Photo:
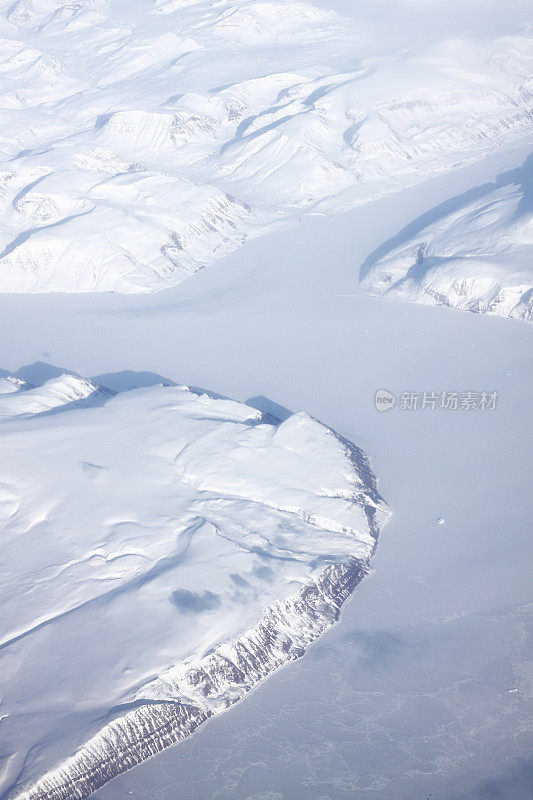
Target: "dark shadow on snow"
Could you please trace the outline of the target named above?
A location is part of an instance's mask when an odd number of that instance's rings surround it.
[[[173,381],[158,374],[150,371],[139,371],[126,370],[117,372],[102,374],[91,377],[91,380],[100,385],[113,391],[118,393],[134,389],[152,386],[161,384],[167,386],[176,385]]]
[[[277,423],[281,422],[292,416],[293,412],[273,401],[263,395],[259,395],[245,400],[245,404],[262,412],[274,422]]]
[[[178,589],[173,592],[171,596],[171,601],[182,613],[189,614],[197,614],[217,608],[221,603],[219,595],[207,590],[200,592],[195,592],[184,589]]]
[[[73,375],[77,377],[81,377],[75,372],[69,369],[63,368],[41,361],[37,361],[31,364],[23,366],[14,373],[12,373],[15,377],[23,380],[34,387],[41,386],[48,381],[65,374]]]
[[[157,373],[149,371],[143,371],[124,370],[91,376],[89,380],[93,381],[100,389],[101,403],[103,403],[112,395],[140,388],[162,385],[167,386],[177,386],[175,382],[168,378]],[[83,379],[80,375],[72,370],[40,361],[25,365],[13,372],[0,368],[0,377],[6,377],[10,375],[24,380],[28,385],[24,390],[41,386],[48,381],[66,374]],[[293,412],[280,404],[263,395],[257,395],[245,401],[246,405],[259,411],[264,415],[264,421],[277,425],[292,416]],[[234,399],[213,391],[200,387],[188,385],[189,390],[198,395],[206,395],[212,399],[219,400],[229,400]],[[58,413],[65,410],[94,403],[95,396],[89,398],[76,401],[42,413]],[[258,424],[255,420],[249,424]]]

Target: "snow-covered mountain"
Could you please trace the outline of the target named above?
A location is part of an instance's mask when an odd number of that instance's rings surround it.
[[[82,378],[66,374],[33,389],[13,378],[3,380],[19,390],[2,396],[1,443],[6,457],[0,465],[1,574],[2,730],[10,746],[3,776],[4,789],[17,785],[20,799],[85,797],[109,779],[188,735],[203,721],[229,707],[280,666],[299,657],[316,638],[337,619],[341,606],[367,571],[380,528],[389,515],[363,452],[305,413],[296,413],[280,424],[250,406],[173,386],[156,386],[113,395]]]
[[[525,633],[531,541],[529,408],[531,327],[422,307],[440,305],[529,321],[533,318],[531,160],[522,165],[531,129],[532,30],[526,0],[83,0],[0,0],[0,367],[32,363],[12,374],[0,369],[0,800],[74,800],[99,792],[105,800],[202,796],[201,800],[342,797],[406,800],[433,795],[461,800],[511,795],[493,775],[527,763],[531,662]],[[373,457],[396,513],[388,543],[381,542],[379,568],[319,647],[309,647],[339,619],[344,603],[367,574],[388,512],[366,454],[350,441],[361,442]],[[436,408],[425,398],[448,394],[494,395],[493,407]],[[183,739],[257,689],[257,697],[202,729],[202,735],[131,774],[130,769]],[[397,402],[386,415],[375,411],[379,386],[392,397],[424,398],[417,409]],[[180,379],[249,401],[243,403],[172,383]],[[267,678],[311,649],[307,657],[271,681]],[[418,302],[419,306],[382,302],[368,295]],[[194,273],[238,249],[215,269]]]
[[[145,292],[175,283],[272,226],[294,222],[304,213],[343,210],[468,162],[525,134],[530,123],[531,46],[525,27],[522,35],[459,37],[435,30],[421,43],[411,23],[387,27],[381,22],[395,9],[383,1],[371,17],[362,3],[347,18],[324,2],[240,0],[159,0],[127,3],[110,0],[1,0],[0,5],[0,104],[2,111],[0,194],[0,292],[97,291]]]
[[[528,322],[533,321],[533,159],[529,158],[524,167],[502,177],[497,186],[491,185],[457,200],[451,212],[447,204],[433,212],[431,222],[414,233],[399,234],[400,243],[367,264],[368,271],[363,278],[363,285],[372,293],[401,300],[448,306],[467,311],[512,317]]]
[[[93,381],[81,379],[73,375],[66,374],[46,382],[45,387],[30,387],[24,382],[13,376],[9,376],[0,380],[0,420],[21,415],[38,414],[71,404],[90,404],[107,399],[113,393],[108,390],[98,386]]]

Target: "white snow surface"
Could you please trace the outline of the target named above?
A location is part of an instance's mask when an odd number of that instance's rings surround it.
[[[0,290],[9,292],[90,291],[146,292],[172,285],[273,226],[295,222],[305,213],[345,210],[470,161],[528,133],[531,113],[531,40],[527,25],[485,31],[481,23],[452,30],[439,3],[440,21],[422,35],[428,4],[361,3],[246,0],[113,0],[0,0],[0,105],[3,121],[0,142]],[[396,26],[397,5],[402,6],[407,20]]]
[[[513,317],[529,322],[533,321],[533,196],[532,192],[533,160],[531,156],[522,169],[518,169],[501,179],[498,187],[490,186],[473,199],[459,200],[451,213],[437,211],[435,220],[414,235],[407,235],[402,243],[372,262],[362,284],[372,293],[401,300],[414,301],[432,305],[443,305],[474,312]]]
[[[0,395],[5,395],[17,392],[21,390],[25,385],[24,381],[13,376],[9,376],[0,378]]]
[[[172,743],[256,687],[258,693],[184,743],[99,789],[100,797],[291,798],[327,797],[389,800],[438,795],[451,800],[531,798],[531,592],[531,328],[506,319],[483,319],[429,304],[531,320],[531,161],[524,161],[531,124],[531,26],[528,0],[275,0],[0,0],[0,661],[0,795],[35,800],[79,796]],[[499,401],[493,411],[374,411],[377,389],[394,391],[495,390]],[[339,625],[301,660],[257,687],[265,677],[298,656],[333,623],[355,582],[343,581],[347,563],[366,567],[386,512],[363,454],[334,429],[370,452],[395,513],[366,579]],[[249,401],[247,405],[172,384],[179,380]],[[382,302],[387,297],[417,302],[411,305]],[[218,258],[218,265],[182,282]],[[362,264],[363,287],[353,280]]]
[[[306,655],[259,686],[249,698],[201,728],[198,734],[108,783],[96,796],[110,800],[128,797],[248,800],[271,795],[298,800],[324,796],[362,800],[405,800],[439,794],[451,800],[530,799],[527,764],[531,740],[531,643],[527,630],[530,601],[531,525],[531,327],[508,319],[469,314],[419,304],[389,303],[356,290],[353,273],[382,245],[411,224],[467,193],[504,184],[499,179],[522,165],[528,153],[521,146],[335,217],[311,217],[299,226],[256,239],[191,280],[156,294],[0,294],[0,366],[34,388],[71,370],[113,390],[180,381],[240,399],[283,418],[301,407],[370,453],[383,493],[395,511],[372,560],[373,574],[363,581],[339,621]],[[19,714],[0,705],[0,755],[4,786],[16,793],[104,728],[115,733],[126,703],[111,711],[105,693],[94,698],[101,662],[108,659],[116,628],[105,629],[112,610],[162,585],[163,575],[131,592],[50,623],[1,652],[2,691],[8,675]],[[0,425],[13,445],[1,448],[3,520],[27,512],[13,484],[24,486],[53,447],[72,454],[55,482],[50,468],[44,478],[52,492],[20,541],[27,559],[32,539],[54,534],[55,503],[76,528],[64,532],[69,546],[85,519],[71,517],[62,489],[83,480],[88,491],[104,492],[126,455],[106,441],[111,410],[128,448],[141,441],[144,427],[121,428],[119,410],[154,396],[157,388],[90,400],[90,408],[70,404],[38,415],[12,416]],[[494,411],[393,411],[377,414],[373,401],[378,387],[392,391],[495,390],[500,394]],[[127,643],[146,652],[144,680],[125,700],[155,697],[155,679],[175,663],[172,651],[161,656],[161,673],[148,667],[154,640],[168,634],[144,615],[135,616],[135,630],[117,642],[109,683],[129,687]],[[122,513],[104,523],[136,522],[134,491],[114,498]],[[93,630],[98,645],[79,654],[73,644]],[[158,480],[166,472],[158,443],[150,463]],[[159,611],[180,613],[167,600],[181,585],[172,580]],[[168,466],[165,496],[183,480]],[[200,584],[194,603],[215,603]],[[126,465],[135,490],[141,481],[133,463]],[[166,523],[155,503],[156,532]],[[160,435],[168,446],[174,429],[171,424]],[[57,665],[55,671],[42,656],[45,648]],[[340,535],[313,527],[322,539]],[[25,747],[38,738],[23,767]]]
[[[27,384],[14,376],[8,376],[2,379],[2,386],[9,387],[2,394],[8,395],[0,400],[0,419],[41,413],[55,409],[71,403],[79,404],[84,401],[93,402],[99,398],[107,397],[112,393],[98,386],[92,381],[65,374],[61,377],[49,380],[44,387],[29,388]]]
[[[232,642],[254,627],[269,608],[297,596],[303,586],[314,584],[329,566],[357,560],[365,564],[374,551],[378,528],[389,516],[359,451],[303,411],[280,423],[241,403],[196,393],[182,386],[155,386],[115,395],[76,375],[64,374],[38,387],[6,395],[2,404],[0,486],[2,535],[0,581],[3,733],[9,738],[11,754],[4,766],[3,785],[37,778],[111,720],[127,713],[131,702],[175,701],[193,703],[208,715],[225,709],[259,680],[253,671],[235,685],[223,677],[214,696],[200,694],[188,676],[218,646],[229,664]],[[297,655],[325,626],[289,605],[284,612],[281,639],[293,644],[275,654],[275,667]],[[57,797],[41,788],[35,796]],[[263,678],[270,671],[266,651]]]

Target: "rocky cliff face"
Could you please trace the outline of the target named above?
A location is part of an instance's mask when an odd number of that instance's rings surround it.
[[[114,395],[78,376],[60,375],[35,388],[7,378],[0,437],[11,459],[0,467],[0,512],[5,533],[1,549],[10,577],[0,585],[0,600],[7,613],[0,628],[0,651],[24,666],[6,676],[1,704],[8,714],[1,724],[13,743],[11,790],[7,794],[20,800],[63,800],[86,797],[115,776],[185,738],[210,717],[222,713],[279,668],[303,655],[309,646],[338,619],[343,604],[368,571],[380,528],[389,516],[367,458],[360,449],[302,411],[280,423],[243,404],[190,391],[186,387],[160,386]]]
[[[311,644],[338,619],[343,604],[368,571],[368,563],[353,559],[345,563],[327,567],[316,581],[303,587],[300,592],[268,609],[256,626],[233,642],[219,647],[196,666],[159,679],[154,686],[157,694],[170,694],[187,698],[179,701],[160,700],[156,703],[149,701],[111,722],[82,746],[76,754],[47,774],[25,791],[16,795],[16,800],[68,800],[85,798],[113,778],[187,737],[212,716],[223,712],[280,667],[302,656]]]

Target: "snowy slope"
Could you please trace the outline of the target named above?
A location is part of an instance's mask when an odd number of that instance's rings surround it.
[[[44,387],[29,388],[14,376],[5,377],[0,385],[0,393],[8,395],[0,399],[0,419],[26,415],[37,414],[53,410],[69,404],[93,403],[99,401],[103,401],[111,396],[111,392],[98,386],[89,380],[81,379],[73,375],[66,374],[46,383]],[[8,388],[6,392],[1,391],[3,386]]]
[[[363,284],[371,293],[402,300],[419,302],[432,305],[443,305],[474,312],[513,317],[528,322],[533,321],[533,207],[531,157],[522,168],[502,177],[497,188],[490,187],[472,199],[462,198],[450,214],[438,209],[432,215],[437,218],[414,235],[407,235],[402,243],[369,263]]]
[[[346,209],[467,162],[526,133],[530,124],[531,44],[525,27],[508,36],[453,36],[436,22],[431,38],[418,37],[411,23],[387,30],[382,22],[392,11],[385,2],[370,16],[375,3],[359,3],[346,18],[335,3],[251,0],[158,0],[142,2],[96,0],[1,0],[0,5],[0,103],[2,110],[0,193],[0,291],[99,291],[144,292],[171,285],[273,226],[296,221],[303,213]],[[434,13],[448,19],[440,4]]]
[[[6,410],[0,432],[5,459],[0,466],[2,541],[0,578],[3,740],[10,747],[4,765],[3,789],[29,783],[21,798],[63,798],[87,795],[114,776],[186,736],[207,718],[226,709],[277,668],[298,657],[338,616],[340,607],[367,571],[380,528],[388,515],[364,453],[305,413],[297,413],[278,425],[249,406],[176,387],[155,386],[111,396],[84,379],[65,374],[39,387],[5,395]]]
[[[13,376],[0,377],[0,395],[6,395],[18,392],[25,388],[25,382],[22,380]]]

